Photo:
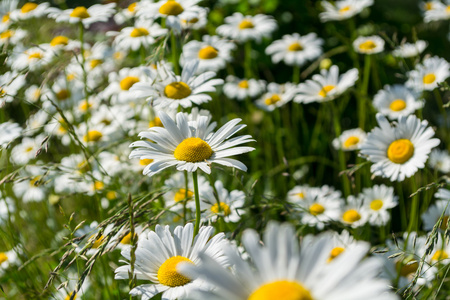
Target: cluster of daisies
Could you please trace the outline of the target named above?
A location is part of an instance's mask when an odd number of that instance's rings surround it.
[[[128,294],[145,299],[215,299],[256,300],[399,299],[401,292],[431,287],[450,266],[450,248],[446,234],[450,218],[448,178],[441,177],[436,194],[428,193],[420,206],[417,194],[411,201],[401,185],[423,169],[431,181],[450,172],[450,155],[436,128],[422,117],[423,110],[431,108],[426,99],[433,95],[441,112],[436,124],[448,132],[447,111],[439,88],[450,76],[450,63],[441,57],[424,54],[428,41],[403,42],[388,50],[381,35],[353,36],[343,46],[357,65],[352,69],[332,60],[327,41],[314,32],[285,34],[278,40],[270,41],[278,28],[277,19],[265,14],[247,15],[236,12],[224,18],[223,23],[210,31],[210,10],[199,5],[200,0],[140,0],[121,7],[113,3],[62,9],[43,3],[9,0],[0,2],[0,45],[4,52],[0,84],[0,163],[2,174],[0,184],[0,225],[24,223],[33,217],[35,207],[59,206],[88,214],[93,206],[98,219],[76,226],[66,246],[77,259],[94,259],[118,249],[125,260],[114,259],[109,275],[129,282]],[[358,191],[345,175],[333,179],[344,187],[342,192],[329,185],[309,186],[300,178],[273,203],[259,203],[252,187],[261,183],[244,177],[250,156],[262,155],[255,142],[259,139],[242,121],[258,123],[258,109],[271,119],[273,115],[295,121],[304,108],[318,107],[316,129],[320,127],[325,109],[333,110],[335,138],[324,141],[338,158],[340,171],[355,162]],[[323,23],[341,24],[369,10],[374,0],[337,0],[317,3],[321,10],[315,17]],[[412,68],[400,75],[402,82],[381,86],[370,96],[368,85],[382,55],[389,55]],[[65,299],[88,297],[96,283],[68,266],[67,281],[55,288],[54,297]],[[274,65],[282,63],[292,70],[291,83],[260,78],[254,46],[265,45],[264,52]],[[20,238],[4,245],[0,253],[0,277],[29,258],[27,241]],[[146,203],[156,215],[144,216],[134,225],[132,211],[130,222],[105,221],[107,215],[123,213],[126,199],[143,200],[155,191],[161,194]],[[421,4],[425,23],[450,19],[450,3],[430,1]],[[354,93],[358,127],[342,130],[338,111],[343,108],[339,100],[351,101]],[[45,227],[56,232],[52,247],[68,237],[53,215],[48,217]],[[58,29],[36,42],[35,22],[46,22]],[[249,113],[249,119],[230,110],[216,116],[204,107],[230,108],[226,101]],[[254,219],[266,210],[277,212],[286,223]],[[403,232],[392,239],[385,235],[401,214]],[[366,164],[370,164],[370,176],[360,176]],[[262,237],[249,226],[256,223],[263,233]],[[286,166],[297,157],[283,157]],[[370,177],[380,179],[384,184],[373,184]],[[222,0],[216,5],[225,7],[228,1]],[[303,233],[300,239],[296,229],[301,227]],[[273,197],[270,190],[262,199]],[[377,239],[381,246],[370,244]]]

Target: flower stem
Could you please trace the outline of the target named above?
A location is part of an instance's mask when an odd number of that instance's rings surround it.
[[[247,41],[245,44],[245,62],[244,60],[245,68],[245,75],[246,79],[252,78],[253,73],[252,70],[252,60],[251,56],[252,48],[251,41]]]
[[[196,219],[194,229],[194,237],[198,234],[200,225],[201,214],[200,205],[199,192],[198,188],[198,184],[197,171],[194,171],[193,174],[194,193],[195,195],[196,215]]]
[[[438,88],[435,88],[434,91],[434,93],[437,103],[439,109],[444,118],[445,129],[448,125],[447,120],[447,113],[445,108],[444,107],[443,101],[440,93]]]
[[[172,62],[174,66],[174,70],[176,75],[180,75],[179,63],[178,59],[179,59],[177,51],[177,43],[175,34],[173,30],[171,32],[171,46],[172,58]]]
[[[417,225],[419,217],[419,205],[418,196],[417,194],[413,196],[412,203],[410,209],[410,218],[408,226],[408,232],[417,231],[418,227]],[[417,185],[414,176],[412,177],[411,178],[411,184],[413,192],[414,194],[417,190]]]
[[[367,109],[367,96],[369,80],[370,76],[371,60],[371,55],[365,55],[364,68],[363,82],[361,88],[361,96],[358,102],[357,102],[359,106],[358,107],[359,127],[364,130],[365,124],[365,120]]]
[[[294,84],[298,84],[300,80],[300,66],[296,66],[296,64],[293,68],[293,72],[292,81]]]

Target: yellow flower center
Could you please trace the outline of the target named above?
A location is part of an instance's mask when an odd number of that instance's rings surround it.
[[[126,77],[120,81],[120,88],[123,90],[128,90],[136,83],[140,81],[141,80],[137,77],[133,76],[129,76],[127,77]]]
[[[104,237],[102,234],[92,245],[92,248],[95,249],[96,249],[103,243]],[[90,240],[94,238],[94,237],[98,235],[96,234],[95,234],[93,235],[88,239]]]
[[[91,69],[93,69],[102,64],[103,62],[103,60],[99,59],[93,59],[90,61],[90,65]]]
[[[309,207],[309,211],[312,215],[316,216],[321,214],[324,213],[325,209],[322,205],[318,203],[314,203]]]
[[[193,18],[191,19],[187,20],[183,20],[181,21],[185,24],[195,24],[200,20],[197,18]]]
[[[449,4],[446,8],[446,13],[449,14],[450,12],[450,6]]]
[[[69,98],[70,96],[70,92],[68,90],[64,89],[61,90],[55,94],[58,101],[63,101]]]
[[[145,166],[153,162],[155,160],[151,159],[141,159],[139,162],[139,164]]]
[[[418,262],[416,261],[412,262],[413,260],[412,256],[411,258],[406,258],[402,261],[404,262],[400,261],[397,264],[397,270],[399,270],[400,275],[404,277],[406,277],[411,274],[416,272],[418,268]]]
[[[50,43],[51,46],[54,47],[60,45],[67,45],[69,41],[69,39],[67,37],[63,36],[55,36]]]
[[[30,181],[30,187],[34,187],[38,185],[39,184],[37,184],[39,180],[40,180],[42,176],[37,176],[33,177]]]
[[[309,300],[313,300],[313,298],[308,290],[304,286],[297,282],[289,281],[285,280],[281,280],[265,284],[261,286],[250,295],[247,300]]]
[[[134,13],[136,9],[137,5],[137,2],[133,2],[135,3],[130,4],[127,9],[129,12]]]
[[[159,9],[159,13],[170,16],[171,15],[173,16],[181,14],[184,10],[184,8],[176,1],[172,0],[168,0],[167,2],[162,5],[161,6]]]
[[[34,52],[30,54],[29,54],[28,58],[29,60],[38,59],[36,60],[42,59],[43,56],[42,55],[40,52]]]
[[[228,216],[232,213],[231,212],[230,206],[223,202],[220,202],[220,206],[218,203],[214,203],[216,204],[212,205],[211,210],[213,213],[218,214],[221,212],[222,212],[224,216]]]
[[[298,193],[296,194],[299,198],[304,199],[305,196],[303,192]]]
[[[0,265],[4,262],[8,260],[8,255],[7,257],[6,253],[2,252],[0,254]]]
[[[192,198],[194,194],[192,191],[188,190],[187,193],[187,199],[186,196],[186,189],[182,188],[175,193],[174,200],[175,202],[179,202],[185,200],[185,199],[188,200]]]
[[[198,56],[201,60],[202,59],[206,60],[216,58],[218,55],[218,50],[215,48],[211,46],[208,46],[204,47],[199,51]]]
[[[172,287],[182,286],[187,284],[192,280],[177,272],[177,266],[180,262],[195,264],[191,260],[185,257],[179,256],[175,256],[166,260],[160,267],[157,274],[158,279],[161,284]]]
[[[448,226],[447,225],[449,220],[449,216],[444,216],[440,227],[442,230],[446,230]]]
[[[212,149],[206,142],[201,139],[197,137],[191,137],[182,141],[176,148],[174,152],[174,156],[177,160],[191,162],[199,162],[204,161],[209,158],[210,158],[213,153]]]
[[[333,248],[330,252],[329,258],[327,260],[328,263],[335,259],[338,256],[343,252],[345,251],[345,248],[340,247],[337,247]]]
[[[351,209],[344,212],[343,217],[342,217],[345,222],[349,223],[353,223],[361,219],[361,215],[355,209]]]
[[[70,293],[66,296],[64,300],[70,300],[73,292],[71,293]],[[77,294],[76,293],[72,299],[76,300],[75,299],[77,298]]]
[[[292,43],[288,48],[288,50],[294,52],[298,51],[302,51],[303,49],[302,45],[300,43],[296,42]]]
[[[9,21],[10,19],[9,13],[5,14],[2,18],[2,23],[5,23]]]
[[[426,2],[424,6],[425,10],[431,10],[433,7],[433,3],[431,2]]]
[[[94,130],[90,130],[83,138],[84,141],[87,142],[96,142],[100,140],[103,136],[103,135],[100,131]]]
[[[86,100],[85,100],[81,102],[79,106],[79,110],[83,112],[85,112],[89,110],[92,106],[93,105]]]
[[[350,10],[352,8],[349,6],[344,6],[346,7],[341,7],[343,8],[339,9],[339,13],[344,13]]]
[[[122,244],[126,245],[130,245],[131,243],[131,238],[132,236],[130,231],[125,237],[124,236],[120,242]],[[134,235],[136,239],[137,235],[137,234],[135,233]]]
[[[0,39],[8,39],[10,38],[14,35],[14,31],[10,30],[7,30],[1,33],[0,34]]]
[[[247,29],[255,28],[254,27],[254,25],[252,21],[248,19],[244,19],[239,25],[240,26],[238,26],[240,30]]]
[[[191,90],[189,86],[186,83],[182,82],[175,82],[168,84],[164,89],[164,95],[169,98],[173,99],[177,99],[177,100],[186,98],[187,97],[191,94]]]
[[[0,98],[4,97],[4,96],[6,93],[6,91],[2,88],[0,88]]]
[[[269,106],[270,105],[271,105],[275,104],[281,100],[280,96],[276,94],[273,95],[269,98],[265,99],[265,104]]]
[[[328,86],[324,86],[319,93],[320,96],[322,97],[326,97],[328,93],[334,89],[336,87],[333,85],[326,85]]]
[[[401,111],[405,109],[406,107],[406,102],[404,100],[400,99],[395,99],[397,100],[392,101],[389,107],[393,111]]]
[[[21,7],[21,12],[23,13],[27,13],[31,11],[32,11],[37,8],[38,4],[29,2],[25,4],[24,4],[22,8]]]
[[[74,9],[70,15],[70,17],[82,19],[85,19],[90,17],[90,15],[87,10],[84,6],[79,6]]]
[[[32,151],[33,149],[33,147],[29,147],[24,151],[28,153]]]
[[[116,192],[114,191],[110,191],[106,193],[106,197],[108,200],[112,200],[117,199],[117,195],[118,196]]]
[[[381,199],[376,199],[372,201],[371,200],[370,207],[371,209],[376,211],[380,210],[383,206],[384,203],[383,202]]]
[[[75,74],[71,73],[73,74],[68,74],[66,77],[68,81],[71,81],[75,79]]]
[[[436,76],[432,73],[428,73],[430,74],[426,74],[423,78],[423,83],[426,84],[431,84],[436,80]]]
[[[345,140],[344,145],[345,148],[349,148],[356,145],[360,142],[360,139],[358,137],[354,136],[351,136]]]
[[[243,80],[238,83],[238,87],[243,89],[247,89],[249,88],[249,84],[247,80]]]
[[[134,38],[137,37],[147,36],[149,35],[149,31],[147,29],[140,27],[139,28],[135,28],[131,31],[130,36]]]
[[[391,143],[389,147],[388,146],[387,154],[388,158],[393,162],[398,164],[402,164],[408,161],[414,154],[414,145],[407,139],[400,139]]]
[[[93,185],[93,189],[96,191],[103,190],[105,185],[104,184],[103,182],[99,181],[95,181]]]
[[[365,51],[369,51],[375,49],[377,45],[371,40],[368,40],[364,42],[359,45],[359,49]]]
[[[437,250],[434,255],[433,254],[432,260],[437,261],[444,260],[442,259],[447,259],[449,257],[447,253],[443,250]]]
[[[38,99],[41,95],[41,91],[38,87],[33,93],[33,95],[34,99]]]
[[[157,126],[155,127],[163,127],[163,125],[159,117],[155,117],[152,121],[149,122],[149,128]]]
[[[79,172],[84,173],[90,170],[90,166],[88,162],[87,161],[83,161],[81,162],[77,165],[77,167]]]

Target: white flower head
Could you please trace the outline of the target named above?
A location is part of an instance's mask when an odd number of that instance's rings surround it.
[[[413,57],[420,55],[425,49],[428,45],[427,41],[419,40],[414,43],[404,43],[395,48],[396,49],[392,52],[393,56],[406,58]]]
[[[354,128],[356,129],[352,129],[344,131],[339,137],[335,138],[332,142],[333,147],[337,150],[341,149],[344,151],[351,151],[358,150],[362,144],[363,144],[366,139],[367,135],[366,132],[359,128]]]
[[[267,85],[267,93],[263,94],[262,97],[255,102],[256,106],[266,111],[274,111],[275,109],[283,106],[292,100],[296,92],[296,86],[291,83],[279,84],[272,82]]]
[[[382,52],[384,49],[385,41],[380,37],[376,35],[372,36],[364,37],[359,37],[353,42],[353,46],[354,50],[358,53],[365,54],[371,55],[369,54],[374,54]]]
[[[277,28],[277,24],[273,17],[261,14],[258,14],[254,16],[245,16],[239,12],[235,12],[234,14],[225,18],[225,23],[217,28],[216,31],[218,34],[224,36],[241,43],[252,40],[254,40],[259,43],[263,39],[261,38],[270,37],[271,33]]]
[[[338,0],[333,4],[327,1],[321,1],[321,5],[322,5],[325,11],[319,14],[321,22],[334,21],[339,21],[348,19],[360,13],[364,9],[374,4],[374,0]]]
[[[388,187],[384,185],[376,185],[371,188],[365,188],[360,195],[363,201],[363,208],[367,211],[369,220],[367,221],[372,225],[379,226],[386,225],[390,219],[390,213],[388,210],[398,205],[398,197],[394,195],[394,190],[392,187]]]
[[[340,219],[342,223],[350,226],[353,228],[361,227],[368,222],[368,218],[369,216],[367,211],[363,209],[363,199],[350,195],[347,199],[347,204],[342,208],[341,215]]]
[[[49,16],[53,18],[58,22],[78,23],[81,22],[86,29],[92,24],[98,22],[106,22],[115,12],[116,3],[110,3],[105,5],[97,4],[90,6],[92,7],[87,8],[83,6],[79,6],[71,9],[61,10],[53,8],[49,14]]]
[[[437,1],[433,1],[429,7],[430,8],[425,11],[424,21],[427,22],[446,20],[450,19],[450,2],[446,1],[447,3],[445,4],[441,2]]]
[[[409,87],[419,92],[426,90],[430,91],[435,89],[438,85],[438,83],[446,80],[450,75],[450,65],[445,59],[435,56],[430,58],[425,59],[422,64],[417,64],[415,70],[408,72],[408,80],[405,84]]]
[[[430,157],[428,163],[433,169],[437,169],[439,171],[443,173],[450,173],[450,155],[448,151],[447,150],[433,149],[430,154]]]
[[[441,224],[439,228],[443,231],[447,230],[447,226],[450,216],[450,190],[445,189],[441,188],[435,195],[438,200],[434,204],[429,206],[426,212],[422,214],[423,228],[426,231],[431,231],[441,217],[443,216]]]
[[[45,2],[40,4],[31,2],[27,2],[19,9],[17,9],[11,12],[9,16],[13,21],[24,20],[26,20],[32,18],[37,18],[45,16],[48,13],[50,4]]]
[[[223,90],[226,96],[231,99],[236,99],[240,101],[244,100],[248,97],[252,98],[257,96],[262,93],[265,89],[265,85],[266,85],[265,81],[261,80],[253,79],[240,79],[232,75],[228,75],[226,78],[226,82],[224,85]]]
[[[391,86],[387,84],[383,89],[378,91],[373,100],[373,105],[378,111],[392,120],[396,120],[401,116],[407,116],[414,113],[417,110],[423,107],[424,103],[418,99],[418,94],[403,85],[396,84]]]
[[[21,136],[23,130],[19,125],[19,124],[8,121],[9,122],[0,123],[0,132],[2,133],[0,136],[0,149],[5,148],[13,141],[17,138]]]

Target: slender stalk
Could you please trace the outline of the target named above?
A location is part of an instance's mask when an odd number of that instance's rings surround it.
[[[247,41],[245,44],[245,58],[244,62],[245,72],[245,77],[248,79],[253,77],[252,66],[252,57],[251,59],[252,46],[251,41]]]
[[[447,117],[447,113],[445,108],[443,102],[441,95],[438,88],[436,88],[434,89],[434,93],[437,103],[438,107],[441,113],[444,117],[444,121],[445,127],[448,126],[447,120],[448,121]]]
[[[418,227],[419,211],[419,198],[417,194],[413,196],[412,203],[410,209],[410,218],[408,226],[408,232],[417,231]],[[417,186],[416,181],[414,175],[412,178],[411,176],[411,181],[412,191],[413,193],[417,191]]]
[[[298,66],[294,66],[293,68],[293,72],[292,81],[294,84],[298,84],[300,80],[300,67]]]
[[[401,222],[401,226],[402,228],[406,228],[407,224],[406,209],[405,205],[405,201],[403,192],[402,188],[402,184],[401,182],[397,182],[397,190],[399,197],[399,205]]]
[[[183,215],[184,223],[188,222],[187,221],[187,208],[188,194],[189,190],[188,189],[188,172],[186,171],[184,171],[185,179],[185,198],[183,204]]]
[[[198,234],[200,225],[201,214],[200,205],[199,193],[198,184],[197,171],[194,171],[193,174],[194,193],[195,195],[196,215],[196,219],[194,229],[194,237]]]
[[[179,59],[177,51],[177,43],[175,34],[172,29],[171,34],[171,46],[172,62],[174,66],[174,70],[176,75],[180,75],[180,71],[178,59]]]
[[[365,126],[365,120],[367,108],[367,96],[369,80],[370,76],[371,60],[371,55],[365,55],[364,69],[363,82],[361,87],[360,96],[361,96],[358,102],[357,101],[358,107],[359,127],[364,130]]]

